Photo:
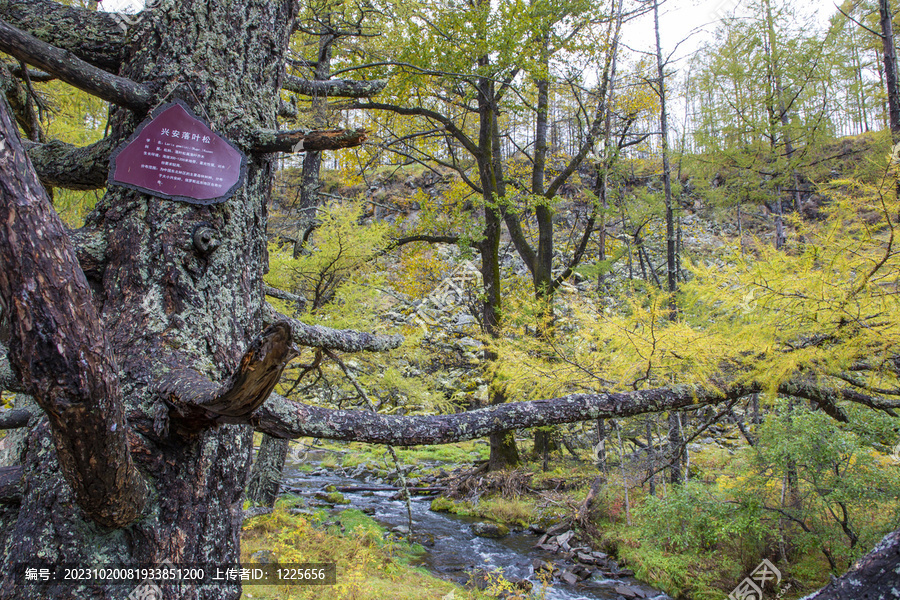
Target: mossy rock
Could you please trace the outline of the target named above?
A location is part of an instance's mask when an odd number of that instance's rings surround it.
[[[502,538],[509,534],[510,530],[506,525],[488,522],[477,522],[472,524],[473,533],[479,537],[492,538]]]
[[[457,514],[461,510],[458,504],[452,500],[443,496],[438,496],[432,500],[430,507],[431,511]]]
[[[350,504],[350,501],[345,498],[344,495],[337,491],[329,492],[320,492],[315,492],[314,496],[318,501],[333,505],[341,505]]]

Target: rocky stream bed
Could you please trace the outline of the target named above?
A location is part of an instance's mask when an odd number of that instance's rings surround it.
[[[413,496],[411,501],[412,539],[427,549],[420,563],[437,576],[471,586],[484,587],[501,572],[504,578],[518,589],[538,592],[543,582],[551,583],[543,597],[549,600],[629,600],[634,599],[669,600],[668,596],[634,579],[632,571],[621,567],[610,557],[578,542],[575,532],[562,523],[546,528],[538,524],[516,531],[487,521],[429,510],[431,496]],[[289,491],[307,497],[309,506],[322,506],[336,511],[352,507],[368,514],[397,537],[406,537],[410,533],[406,504],[387,478],[360,468],[349,472],[339,467],[322,468],[319,458],[307,455],[303,464],[289,457],[284,474],[284,484]]]

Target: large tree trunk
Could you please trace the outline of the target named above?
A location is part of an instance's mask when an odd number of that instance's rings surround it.
[[[273,177],[271,155],[250,155],[246,183],[225,203],[203,207],[160,199],[112,186],[89,217],[87,226],[103,238],[108,262],[101,277],[93,281],[94,301],[117,364],[132,456],[151,488],[147,507],[141,517],[125,528],[107,529],[88,520],[60,469],[46,417],[30,430],[23,462],[25,493],[19,510],[0,514],[3,552],[1,599],[125,598],[134,590],[126,586],[99,587],[28,584],[11,576],[13,565],[20,562],[71,563],[86,567],[112,563],[200,563],[217,566],[238,561],[243,492],[250,459],[252,429],[245,425],[222,425],[193,432],[167,424],[169,408],[154,386],[174,359],[217,381],[234,369],[254,336],[262,329],[262,276],[266,268],[266,208]],[[130,28],[121,74],[153,91],[153,104],[181,98],[216,131],[248,152],[254,130],[275,128],[275,103],[283,71],[283,56],[297,6],[290,0],[180,0],[146,12],[142,20]],[[237,599],[241,594],[238,584],[179,590],[163,588],[165,598]],[[112,129],[120,140],[130,134],[148,112],[114,110]],[[205,227],[219,244],[200,248],[192,242],[196,228]]]
[[[249,468],[252,427],[276,437],[312,436],[395,444],[444,443],[520,428],[672,410],[744,397],[762,388],[753,384],[703,388],[681,386],[632,392],[583,394],[532,403],[508,403],[456,415],[399,417],[298,405],[270,393],[292,353],[291,343],[351,351],[397,347],[398,339],[312,327],[275,315],[264,305],[262,276],[266,268],[266,206],[273,178],[272,158],[262,150],[291,149],[300,134],[272,135],[285,50],[296,10],[293,0],[177,0],[149,10],[128,32],[122,53],[91,43],[90,26],[79,26],[92,52],[74,47],[71,36],[45,36],[68,52],[57,51],[0,24],[0,48],[134,112],[116,109],[111,122],[114,140],[125,139],[155,106],[176,98],[186,103],[214,129],[250,154],[246,182],[226,202],[203,207],[163,200],[118,187],[111,188],[88,218],[85,230],[67,235],[40,188],[5,106],[0,106],[0,290],[3,310],[0,339],[10,350],[0,347],[0,386],[31,394],[41,410],[22,432],[25,441],[5,455],[13,463],[0,470],[0,599],[123,599],[135,592],[127,586],[26,583],[15,568],[22,563],[92,567],[114,564],[159,566],[166,561],[221,566],[238,562],[243,488]],[[859,585],[873,598],[895,598],[898,533],[893,533],[838,584]],[[500,215],[488,209],[488,239],[482,245],[486,324],[499,328],[499,268],[497,262]],[[856,390],[817,388],[800,379],[779,386],[779,392],[811,399],[827,407],[837,397],[881,409],[896,407],[893,401]],[[66,7],[45,11],[45,0],[0,3],[0,15],[11,20],[18,9],[35,11],[58,30],[73,23],[109,23],[110,17]],[[238,599],[239,584],[188,588],[161,587],[165,599]],[[122,65],[117,78],[97,69],[109,64]],[[486,172],[497,190],[500,170],[492,164]],[[836,584],[820,598],[854,597],[832,591]]]

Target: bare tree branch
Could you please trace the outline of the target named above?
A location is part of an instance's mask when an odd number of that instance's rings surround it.
[[[63,81],[99,98],[132,109],[142,110],[149,106],[151,93],[145,86],[127,79],[109,73],[78,58],[73,54],[49,44],[0,20],[0,50],[36,67],[56,76]]]
[[[51,0],[3,0],[0,4],[0,19],[21,30],[57,48],[70,52],[83,61],[112,73],[119,72],[125,41],[125,31],[113,14],[70,6]]]
[[[368,132],[364,129],[355,129],[353,130],[338,130],[316,131],[297,130],[291,131],[261,130],[254,137],[253,151],[262,153],[269,152],[293,152],[333,150],[361,146],[367,138]]]
[[[0,298],[10,321],[9,356],[30,394],[49,418],[59,464],[80,508],[88,517],[105,526],[122,527],[139,517],[147,503],[148,487],[132,461],[118,377],[118,369],[92,301],[90,289],[63,227],[28,159],[5,102],[0,102]]]
[[[368,81],[336,79],[328,80],[310,80],[288,75],[281,86],[286,90],[307,96],[326,97],[365,98],[379,94],[387,85],[387,80],[383,79]]]
[[[779,392],[788,395],[795,396],[809,400],[818,405],[824,412],[837,421],[845,423],[849,422],[849,419],[842,409],[835,404],[835,401],[841,397],[842,393],[835,390],[821,387],[809,382],[803,381],[798,378],[789,381],[779,386]]]
[[[0,430],[14,429],[27,427],[33,418],[32,412],[24,409],[14,409],[0,414]]]
[[[456,235],[442,235],[416,234],[395,239],[390,242],[384,251],[388,252],[404,245],[411,243],[421,242],[430,243],[456,244],[460,241],[460,237]]]
[[[508,403],[456,414],[432,416],[405,416],[385,415],[362,411],[334,410],[297,403],[275,394],[246,421],[259,431],[280,438],[312,437],[406,446],[422,444],[440,444],[485,437],[494,432],[558,424],[673,410],[701,404],[710,404],[743,397],[760,389],[754,386],[736,386],[726,390],[688,386],[627,392],[578,394],[547,400]]]
[[[283,315],[272,306],[267,304],[268,313],[265,318],[270,322],[285,321],[290,325],[294,343],[301,346],[330,349],[345,352],[357,352],[366,351],[381,352],[399,347],[402,343],[404,338],[400,335],[378,335],[352,330],[341,330],[309,325],[298,320]]]
[[[0,504],[17,504],[21,503],[23,492],[23,468],[20,464],[13,466],[0,467]]]
[[[24,145],[41,182],[48,187],[59,187],[67,189],[82,190],[100,189],[106,187],[109,165],[109,159],[116,144],[112,138],[106,137],[86,147],[79,147],[56,140],[41,144],[25,141]]]
[[[473,155],[478,156],[482,153],[478,145],[459,128],[450,118],[435,111],[419,107],[403,107],[396,105],[372,102],[357,102],[351,106],[351,108],[358,109],[384,110],[398,114],[409,116],[421,116],[439,123]]]
[[[293,302],[302,306],[306,304],[306,299],[301,296],[280,289],[265,285],[264,290],[265,295],[289,302]]]

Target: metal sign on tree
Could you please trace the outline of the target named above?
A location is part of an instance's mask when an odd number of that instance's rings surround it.
[[[247,157],[229,142],[215,133],[180,101],[161,105],[115,152],[110,161],[109,185],[120,185],[162,198],[204,205],[225,202],[243,182],[247,168]]]

